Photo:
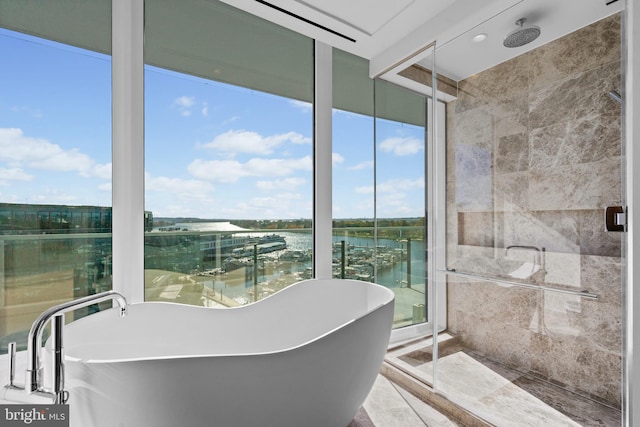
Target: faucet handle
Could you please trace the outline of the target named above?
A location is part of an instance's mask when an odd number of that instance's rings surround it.
[[[15,379],[16,363],[16,350],[17,346],[16,342],[11,342],[8,344],[9,364],[9,385],[13,387]]]

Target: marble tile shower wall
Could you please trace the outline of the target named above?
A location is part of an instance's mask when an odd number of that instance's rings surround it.
[[[542,279],[545,285],[578,290],[586,289],[601,296],[596,300],[567,295],[450,277],[448,288],[448,326],[468,347],[496,360],[540,376],[567,388],[619,407],[621,401],[622,339],[622,234],[604,232],[604,208],[609,205],[621,205],[621,107],[607,93],[620,88],[620,15],[615,15],[460,82],[458,99],[447,106],[448,267],[487,275],[505,260],[504,249],[507,245],[532,245],[545,248],[546,273]],[[533,252],[513,251],[516,259],[527,260]]]

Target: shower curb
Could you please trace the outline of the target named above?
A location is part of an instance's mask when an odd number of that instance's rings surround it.
[[[389,363],[385,361],[382,366],[380,372],[382,375],[443,414],[453,421],[462,426],[473,427],[495,427],[495,425],[488,422],[448,399],[444,396],[434,391],[431,387]]]

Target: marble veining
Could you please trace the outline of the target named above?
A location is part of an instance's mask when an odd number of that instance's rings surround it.
[[[573,164],[554,168],[550,168],[544,171],[532,171],[528,187],[529,194],[530,208],[536,210],[553,210],[602,209],[608,205],[620,204],[621,200],[620,186],[621,168],[621,160],[618,156],[610,159],[599,162]]]
[[[616,107],[607,95],[610,90],[617,90],[619,86],[620,61],[609,64],[605,64],[595,69],[571,75],[561,80],[553,82],[534,91],[529,92],[529,103],[530,107],[529,122],[531,128],[538,128],[592,114],[604,114]]]
[[[516,172],[526,172],[529,168],[529,146],[528,135],[524,133],[517,133],[502,137],[497,140],[497,156],[495,160],[496,165],[495,170],[496,174]]]
[[[578,70],[595,68],[600,65],[616,61],[621,58],[620,41],[620,15],[614,15],[601,21],[595,25],[591,25],[532,51],[524,55],[529,60],[530,68],[530,87],[534,88],[565,77],[574,73]]]

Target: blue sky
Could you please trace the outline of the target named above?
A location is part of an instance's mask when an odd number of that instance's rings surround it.
[[[145,208],[158,216],[189,216],[207,218],[232,218],[268,219],[311,218],[312,209],[312,113],[310,104],[147,66],[145,74]],[[0,51],[4,63],[0,70],[0,202],[111,206],[111,64],[108,56],[77,49],[0,29]],[[423,128],[389,121],[377,120],[377,143],[378,217],[424,216]],[[334,211],[335,218],[373,217],[373,118],[341,111],[333,111]]]

